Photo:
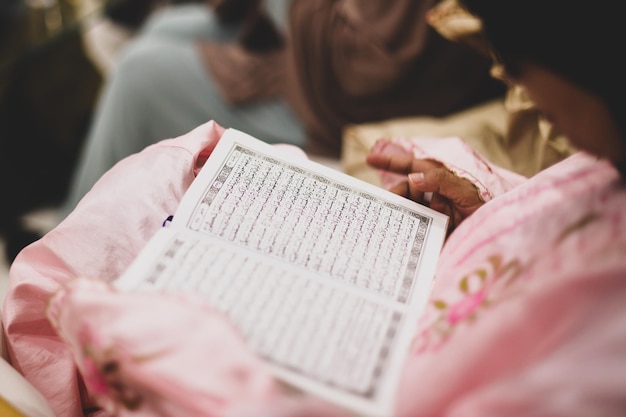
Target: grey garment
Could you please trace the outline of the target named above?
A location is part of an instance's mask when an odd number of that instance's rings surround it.
[[[61,219],[65,218],[99,178],[118,161],[158,141],[179,136],[210,120],[214,120],[224,127],[233,127],[270,143],[288,143],[303,146],[305,141],[305,130],[285,101],[277,99],[241,106],[232,106],[222,101],[216,86],[207,73],[198,52],[197,40],[203,38],[229,41],[236,37],[238,27],[219,24],[206,6],[194,4],[175,6],[160,10],[154,14],[141,31],[126,47],[118,64],[104,85],[96,110],[93,122],[82,151],[67,198],[59,213]]]
[[[286,31],[288,26],[288,15],[290,3],[294,0],[265,0],[263,4],[265,8],[267,14],[274,22],[279,29]]]

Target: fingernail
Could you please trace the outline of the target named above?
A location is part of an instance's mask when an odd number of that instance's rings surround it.
[[[420,172],[415,172],[417,173],[410,173],[408,176],[409,180],[415,183],[420,183],[424,181],[424,173]]]

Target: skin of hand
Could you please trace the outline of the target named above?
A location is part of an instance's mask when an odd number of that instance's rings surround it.
[[[379,139],[366,157],[366,161],[371,167],[398,174],[405,175],[406,179],[391,187],[390,191],[419,203],[427,206],[450,217],[448,228],[448,234],[465,219],[485,203],[475,186],[468,180],[457,176],[438,161],[427,159],[417,159],[411,152],[387,139]],[[431,192],[433,196],[428,200]]]

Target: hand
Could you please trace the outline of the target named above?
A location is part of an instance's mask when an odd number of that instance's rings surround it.
[[[366,159],[367,163],[374,168],[380,169],[398,174],[406,175],[406,179],[400,181],[389,189],[390,191],[427,206],[450,217],[448,232],[452,231],[458,224],[484,204],[477,189],[470,181],[455,175],[441,163],[430,159],[418,159],[408,150],[387,140],[379,140],[372,149]]]

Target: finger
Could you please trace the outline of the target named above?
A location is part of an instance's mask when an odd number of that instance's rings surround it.
[[[369,153],[384,154],[390,155],[399,154],[412,154],[409,150],[399,144],[394,142],[389,139],[384,139],[384,138],[376,141],[374,145],[371,149]]]
[[[371,167],[405,175],[417,172],[422,172],[440,167],[442,165],[434,160],[420,159],[416,159],[412,154],[397,154],[371,153],[366,157],[366,161]]]
[[[427,180],[425,172],[415,172],[408,175],[408,179],[407,183],[408,189],[408,195],[412,196],[416,196],[422,194],[428,193],[432,201],[432,196],[439,191],[440,185],[437,179],[433,178],[432,174],[429,174],[429,178]]]
[[[433,196],[429,206],[432,209],[436,211],[444,214],[451,217],[453,211],[451,206],[450,201],[443,197],[439,194],[433,194]]]
[[[371,167],[405,175],[411,172],[413,156],[409,154],[403,155],[390,155],[382,153],[372,153],[366,156],[366,161]]]
[[[410,171],[411,163],[414,157],[412,152],[399,144],[387,139],[378,139],[366,157],[366,160],[372,167],[390,171],[402,174],[408,174]]]
[[[479,199],[477,188],[469,181],[456,175],[449,171],[446,171],[445,180],[441,182],[441,185],[438,192],[442,195],[452,199],[457,202],[467,202],[473,199]]]
[[[433,196],[428,190],[423,188],[425,174],[422,172],[414,172],[408,175],[408,180],[406,183],[407,190],[406,192],[409,199],[419,202],[425,205],[429,205],[431,201],[424,200],[425,192],[429,192],[429,197]]]
[[[480,204],[481,202],[476,187],[467,180],[457,176],[450,171],[444,168],[438,168],[424,172],[423,176],[413,174],[409,176],[409,186],[411,194],[417,190],[424,192],[432,192],[440,195],[454,202],[454,203],[462,206]]]
[[[409,199],[416,202],[427,205],[424,199],[424,194],[417,190],[412,190],[409,186],[408,181],[403,181],[389,188],[389,191]]]
[[[431,202],[429,207],[434,210],[438,212],[442,213],[448,216],[449,220],[447,228],[447,234],[451,233],[458,225],[462,220],[458,211],[454,209],[453,203],[449,200],[443,197],[439,194],[434,194]]]
[[[390,191],[394,193],[403,197],[409,197],[409,191],[408,182],[401,182],[394,185],[388,189]]]

